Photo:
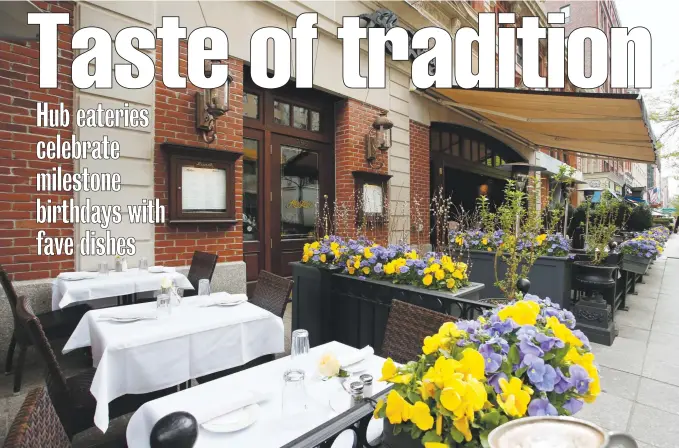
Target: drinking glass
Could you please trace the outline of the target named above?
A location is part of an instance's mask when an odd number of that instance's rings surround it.
[[[201,296],[208,296],[211,294],[210,281],[209,279],[200,279],[198,285],[198,295]]]
[[[309,350],[309,335],[307,330],[301,329],[293,331],[292,335],[291,346],[291,359],[298,359],[304,355],[308,354]]]
[[[141,258],[140,258],[138,266],[139,271],[147,271],[148,269],[148,262],[147,258],[143,257]]]
[[[157,298],[157,313],[159,317],[169,316],[171,313],[171,298],[170,294],[160,294]]]
[[[99,274],[107,275],[109,274],[109,270],[108,266],[106,262],[102,262],[104,263],[99,263],[99,268],[98,270]]]
[[[282,411],[284,416],[289,416],[299,414],[304,412],[308,409],[307,395],[305,387],[305,374],[303,370],[295,369],[289,369],[284,374],[284,381],[282,397]]]

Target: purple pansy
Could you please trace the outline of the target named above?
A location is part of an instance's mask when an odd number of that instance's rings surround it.
[[[584,368],[578,365],[571,365],[569,368],[569,373],[572,385],[574,386],[578,394],[585,394],[589,390],[589,386],[592,381],[587,372]]]
[[[563,408],[571,414],[569,415],[574,415],[582,409],[584,402],[575,398],[570,398],[564,403]]]
[[[554,390],[555,383],[557,376],[556,372],[553,367],[545,363],[543,359],[532,355],[526,355],[521,364],[523,367],[527,367],[526,372],[532,384],[540,391],[547,392]]]
[[[534,398],[528,406],[528,415],[532,417],[545,416],[557,416],[558,412],[556,408],[550,403],[548,399],[544,398]]]
[[[503,359],[502,355],[494,351],[492,345],[488,344],[482,344],[480,348],[479,347],[479,352],[483,357],[485,361],[485,373],[493,373],[498,371],[502,363]]]

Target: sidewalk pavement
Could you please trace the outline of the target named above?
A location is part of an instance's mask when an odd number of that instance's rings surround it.
[[[610,431],[624,431],[636,438],[640,448],[675,448],[679,446],[679,303],[677,299],[679,288],[679,235],[672,234],[664,253],[651,267],[642,284],[637,285],[638,295],[630,295],[627,299],[629,311],[618,311],[614,316],[620,332],[611,347],[593,344],[593,349],[601,374],[602,392],[595,403],[585,406],[577,416],[597,424]]]

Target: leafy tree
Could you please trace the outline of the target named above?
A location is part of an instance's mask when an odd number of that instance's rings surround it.
[[[672,84],[668,92],[661,96],[652,98],[651,105],[653,110],[650,116],[653,121],[663,125],[664,129],[658,137],[660,149],[667,146],[662,152],[661,156],[669,162],[670,167],[679,167],[679,147],[677,147],[677,139],[673,137],[679,136],[679,79]]]

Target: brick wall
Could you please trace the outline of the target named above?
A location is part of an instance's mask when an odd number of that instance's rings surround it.
[[[348,225],[338,222],[337,234],[346,237],[358,237],[357,227],[352,226],[356,215],[355,204],[355,179],[351,172],[356,171],[366,171],[384,174],[388,174],[388,154],[383,154],[379,151],[373,165],[377,168],[371,168],[365,158],[365,135],[370,129],[374,120],[383,110],[352,99],[347,100],[336,103],[335,114],[336,125],[335,146],[335,178],[336,182],[335,193],[337,203],[345,205],[349,211]],[[365,236],[381,244],[386,244],[388,240],[388,223],[379,225],[369,225],[366,229]],[[388,192],[384,197],[388,198]]]
[[[63,139],[71,139],[72,128],[53,129],[36,127],[36,102],[47,102],[56,108],[61,101],[69,111],[73,111],[73,87],[70,77],[71,64],[73,57],[70,44],[74,28],[70,25],[60,25],[58,31],[58,87],[54,89],[39,89],[39,42],[12,42],[0,41],[0,210],[0,263],[10,274],[14,281],[55,277],[60,272],[74,269],[74,256],[38,256],[36,237],[39,230],[46,230],[46,236],[73,237],[73,224],[36,224],[36,199],[61,201],[71,199],[72,193],[38,193],[36,189],[37,174],[60,165],[63,172],[73,172],[73,163],[70,159],[38,160],[36,150],[37,141],[54,141],[59,133]],[[69,13],[73,24],[74,3],[69,2],[34,2],[38,7],[49,12]]]
[[[410,243],[420,245],[429,243],[430,219],[430,165],[429,161],[430,139],[430,131],[429,127],[420,123],[410,120],[409,130],[410,152],[410,206],[411,224]]]
[[[163,85],[160,71],[162,66],[162,42],[157,39],[156,64],[155,126],[154,174],[155,178],[155,195],[169,212],[167,182],[167,160],[160,148],[161,143],[172,143],[190,146],[243,151],[243,139],[242,102],[243,96],[243,62],[231,58],[228,62],[233,81],[230,87],[229,111],[217,120],[217,141],[210,145],[206,144],[195,128],[195,93],[200,90],[189,83],[186,89],[168,89]],[[155,262],[171,266],[189,265],[195,249],[219,254],[218,262],[242,261],[242,223],[237,224],[200,224],[157,224],[155,231]],[[239,219],[242,215],[242,160],[236,162],[235,190],[236,198],[236,215]],[[184,41],[180,48],[180,73],[185,77],[187,72],[187,47]]]

